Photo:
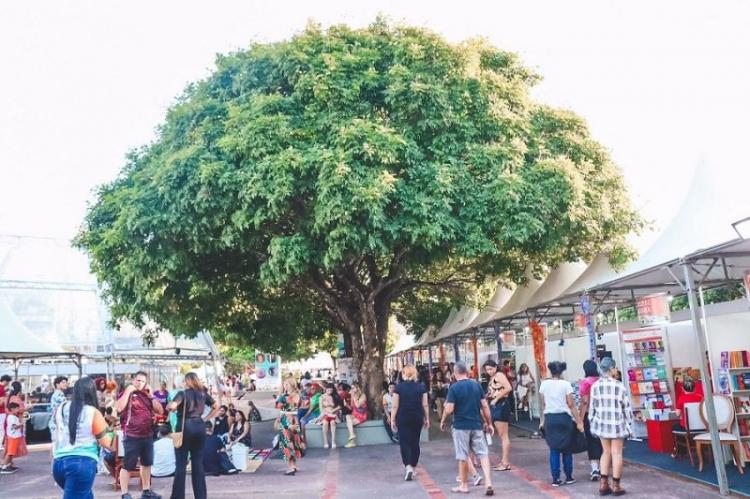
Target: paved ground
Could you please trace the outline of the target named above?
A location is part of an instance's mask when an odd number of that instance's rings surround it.
[[[317,499],[379,497],[427,498],[436,499],[460,495],[450,493],[450,488],[455,485],[456,470],[450,441],[446,435],[434,432],[435,439],[424,445],[416,482],[404,482],[397,445],[372,446],[350,449],[340,448],[333,451],[314,449],[301,461],[300,470],[295,477],[283,477],[284,464],[278,459],[268,459],[256,473],[225,477],[208,477],[209,498],[215,499],[246,497],[261,498],[280,497]],[[513,437],[512,463],[515,470],[508,472],[494,472],[492,476],[497,496],[519,498],[598,498],[597,484],[585,480],[588,476],[587,462],[578,455],[575,459],[576,477],[582,480],[573,485],[554,489],[549,485],[547,449],[543,441],[530,439],[520,432]],[[628,497],[689,498],[719,497],[717,491],[691,481],[686,481],[639,465],[627,465],[622,484],[628,489]],[[23,469],[14,475],[0,475],[0,498],[50,498],[61,497],[49,473],[49,451],[37,450],[18,463]],[[113,491],[109,477],[99,476],[94,487],[97,498],[116,498],[120,495]],[[272,436],[271,422],[264,422],[253,426],[254,439],[261,445],[268,445]],[[171,489],[171,478],[154,480],[154,489],[167,498]],[[484,488],[474,488],[470,496],[481,496]]]

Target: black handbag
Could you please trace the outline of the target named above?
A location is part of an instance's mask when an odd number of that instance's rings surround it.
[[[586,437],[584,433],[579,431],[577,427],[574,425],[572,432],[570,447],[570,452],[574,454],[580,453],[584,452],[588,450],[588,442]]]

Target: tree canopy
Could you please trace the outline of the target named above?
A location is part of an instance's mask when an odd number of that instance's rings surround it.
[[[641,223],[629,203],[621,174],[579,116],[532,101],[528,89],[539,79],[514,56],[479,39],[453,45],[429,30],[392,24],[380,19],[362,30],[338,25],[325,30],[313,24],[289,40],[259,45],[217,58],[215,71],[204,80],[191,84],[169,111],[155,141],[131,153],[118,179],[100,189],[77,241],[92,256],[92,268],[105,287],[115,317],[139,322],[146,316],[173,331],[188,334],[205,328],[222,337],[271,350],[337,330],[347,334],[371,398],[379,390],[388,319],[393,314],[418,331],[446,307],[499,280],[520,281],[530,266],[541,272],[564,261],[588,260],[605,250],[617,261],[629,253],[624,237]]]

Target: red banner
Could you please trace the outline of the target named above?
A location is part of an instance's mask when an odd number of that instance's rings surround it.
[[[544,329],[537,321],[530,321],[529,326],[531,331],[534,354],[534,358],[538,366],[541,380],[547,377],[547,371],[545,349],[545,336]]]

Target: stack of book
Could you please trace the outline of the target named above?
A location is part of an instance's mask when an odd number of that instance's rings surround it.
[[[729,359],[729,368],[741,368],[750,367],[750,352],[746,351],[731,351],[727,352]]]

